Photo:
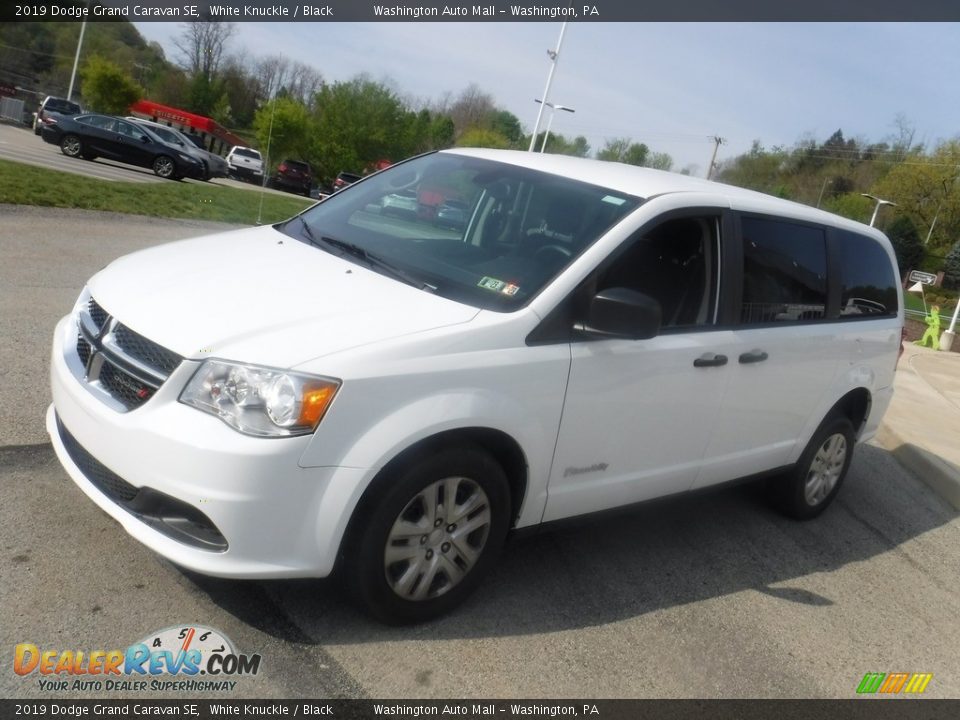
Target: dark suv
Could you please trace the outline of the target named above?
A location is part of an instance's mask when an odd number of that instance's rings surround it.
[[[63,98],[48,96],[41,103],[34,117],[33,128],[35,135],[40,136],[44,118],[49,116],[52,113],[65,116],[75,116],[81,114],[81,108],[78,104]]]
[[[287,189],[299,192],[309,197],[313,181],[313,174],[309,164],[302,161],[287,159],[280,163],[275,174],[271,180],[273,187],[280,189]]]

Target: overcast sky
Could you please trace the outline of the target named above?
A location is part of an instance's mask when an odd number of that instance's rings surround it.
[[[917,129],[916,139],[930,144],[960,135],[960,24],[808,23],[775,24],[699,23],[570,23],[567,28],[549,100],[576,109],[575,113],[558,113],[552,128],[569,137],[585,134],[594,152],[609,138],[628,137],[673,156],[676,170],[693,164],[700,175],[705,172],[713,147],[710,136],[719,135],[728,141],[720,148],[719,159],[743,153],[758,138],[765,146],[792,145],[807,135],[822,141],[840,127],[846,135],[879,142],[895,133],[895,116],[903,113]],[[472,82],[494,96],[496,103],[515,114],[528,132],[533,128],[550,65],[547,49],[556,47],[561,23],[384,23],[239,23],[230,50],[245,57],[278,54],[313,65],[328,81],[347,80],[361,73],[390,82],[404,95],[433,100],[450,91],[454,96]],[[170,39],[181,31],[179,24],[135,23],[146,39],[159,41],[172,61],[179,59]]]

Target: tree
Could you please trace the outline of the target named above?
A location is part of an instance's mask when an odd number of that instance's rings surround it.
[[[233,23],[207,19],[183,22],[180,36],[172,40],[183,56],[184,66],[192,76],[201,76],[211,83],[217,74],[228,42],[235,32],[235,27]]]
[[[131,105],[142,97],[143,90],[120,67],[111,61],[99,56],[90,56],[81,71],[82,95],[86,104],[92,109],[102,113],[114,115],[124,115],[128,113]]]
[[[947,255],[944,266],[944,285],[949,289],[960,289],[960,241],[956,241]]]
[[[939,144],[931,155],[911,155],[909,161],[896,165],[870,192],[898,204],[898,212],[909,216],[917,227],[926,233],[933,227],[928,248],[932,253],[941,255],[946,252],[954,238],[960,236],[960,161],[960,140],[952,140]]]
[[[316,96],[314,115],[315,128],[313,154],[326,175],[331,176],[341,171],[361,172],[382,159],[399,160],[414,153],[409,125],[417,122],[417,114],[408,110],[394,92],[384,84],[375,82],[363,75],[348,81],[325,85]]]
[[[905,274],[908,270],[918,268],[924,256],[924,246],[916,227],[909,217],[899,214],[889,225],[886,232],[893,246],[897,259],[901,275]]]
[[[475,127],[488,128],[492,127],[492,121],[497,109],[491,94],[483,92],[477,84],[473,83],[466,87],[452,104],[447,112],[454,122],[457,136],[461,135],[468,130]]]
[[[646,166],[650,150],[645,144],[632,142],[630,138],[615,138],[606,141],[604,148],[597,153],[597,159],[624,163],[639,166]]]
[[[312,152],[312,139],[314,135],[314,124],[313,119],[307,109],[302,103],[287,97],[280,97],[262,107],[256,114],[254,120],[254,128],[259,146],[266,153],[269,145],[269,156],[270,170],[281,160],[287,157],[298,159],[310,159]]]
[[[464,147],[475,147],[501,149],[508,149],[511,145],[509,138],[494,130],[474,127],[461,134],[457,142],[457,146]]]

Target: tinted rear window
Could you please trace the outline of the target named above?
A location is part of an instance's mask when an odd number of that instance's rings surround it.
[[[260,160],[261,157],[258,151],[246,148],[236,148],[233,150],[233,154],[254,159]]]
[[[801,321],[825,318],[826,305],[826,239],[822,229],[784,221],[745,216],[742,220],[744,263],[744,278],[741,322],[749,324],[770,322]]]
[[[841,297],[840,316],[845,319],[868,317],[897,316],[899,306],[897,283],[891,260],[882,246],[871,238],[848,231],[838,231],[836,254],[838,265],[838,275],[841,286]]]

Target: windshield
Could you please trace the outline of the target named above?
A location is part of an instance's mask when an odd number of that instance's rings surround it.
[[[600,236],[639,205],[641,200],[623,193],[507,164],[439,152],[397,165],[337,193],[280,229],[305,242],[325,238],[358,247],[363,253],[351,253],[351,259],[370,254],[400,270],[437,294],[478,307],[507,312],[523,306]]]

